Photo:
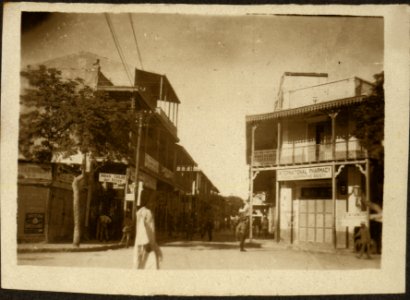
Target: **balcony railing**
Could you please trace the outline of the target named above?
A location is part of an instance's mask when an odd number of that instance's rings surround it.
[[[280,154],[279,161],[277,161],[277,149],[254,150],[254,166],[284,165],[295,164],[315,163],[336,160],[336,161],[345,160],[354,160],[366,158],[367,154],[366,150],[360,145],[359,141],[350,141],[348,142],[337,142],[335,145],[335,156],[333,160],[332,144],[319,144],[287,147],[280,150]]]

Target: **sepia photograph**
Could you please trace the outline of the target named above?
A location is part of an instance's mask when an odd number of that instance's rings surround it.
[[[119,5],[11,3],[5,6],[3,33],[3,66],[11,76],[2,75],[2,183],[2,287],[18,289],[133,295],[297,295],[371,293],[404,292],[408,144],[408,64],[407,7],[394,6],[344,7],[277,7],[182,5]],[[390,29],[407,23],[403,30],[392,36]],[[352,288],[343,289],[334,282],[341,279]],[[187,283],[180,287],[179,278]],[[295,280],[302,282],[296,289]]]

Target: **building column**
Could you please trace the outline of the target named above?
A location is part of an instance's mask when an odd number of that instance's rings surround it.
[[[251,132],[251,154],[249,176],[250,183],[249,186],[249,205],[250,203],[249,216],[250,221],[249,226],[250,226],[249,237],[250,241],[252,241],[253,233],[253,229],[252,231],[253,225],[253,185],[254,175],[253,171],[254,159],[254,151],[255,135],[255,131],[257,127],[257,125],[252,125]]]
[[[332,167],[332,190],[333,212],[333,225],[332,223],[333,231],[333,243],[335,250],[337,245],[336,230],[336,175],[337,177],[336,170],[335,162],[336,156],[336,132],[335,134],[336,126],[336,119],[338,112],[331,112],[333,113],[329,113],[330,119],[331,117],[332,129],[331,135],[332,145],[332,158],[333,162]]]
[[[276,240],[279,244],[280,238],[280,184],[277,177],[277,170],[276,172],[276,191],[275,195],[276,199],[276,213],[275,220],[276,218],[275,238]],[[280,162],[280,156],[281,136],[281,124],[279,120],[278,119],[277,128],[277,142],[276,161],[276,165],[279,166]]]
[[[331,138],[332,144],[332,160],[335,160],[336,156],[335,154],[336,152],[336,118],[338,114],[338,112],[331,112],[333,113],[329,113],[329,115],[331,119],[332,126],[332,130],[331,134],[332,134]]]
[[[336,175],[336,167],[334,163],[333,162],[332,169],[332,193],[333,211],[333,222],[332,226],[333,236],[333,243],[335,250],[336,248],[337,243],[336,236]]]

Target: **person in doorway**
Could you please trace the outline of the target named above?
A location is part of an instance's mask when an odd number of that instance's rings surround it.
[[[98,235],[97,237],[100,242],[104,241],[108,242],[109,238],[108,228],[110,223],[112,222],[111,218],[107,215],[105,214],[101,214],[103,215],[100,215],[98,220],[99,228]]]
[[[239,241],[240,251],[244,252],[246,251],[244,247],[245,246],[245,242],[248,231],[249,224],[248,222],[248,218],[244,216],[243,215],[240,219],[236,229],[237,235],[239,239]]]
[[[361,258],[363,254],[366,248],[366,255],[369,260],[371,258],[370,253],[370,251],[371,239],[369,230],[365,223],[366,222],[361,222],[361,224],[360,228],[355,237],[360,237],[359,241],[360,245],[359,255],[356,257]]]
[[[156,241],[154,219],[150,207],[153,203],[153,195],[150,197],[143,192],[141,198],[141,204],[136,213],[136,233],[134,249],[134,268],[139,269],[159,269],[159,263],[162,259],[162,253]]]

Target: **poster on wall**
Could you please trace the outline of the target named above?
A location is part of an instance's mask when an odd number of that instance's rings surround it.
[[[40,234],[44,233],[44,218],[45,214],[43,213],[26,213],[25,217],[24,228],[24,233],[27,234]]]

